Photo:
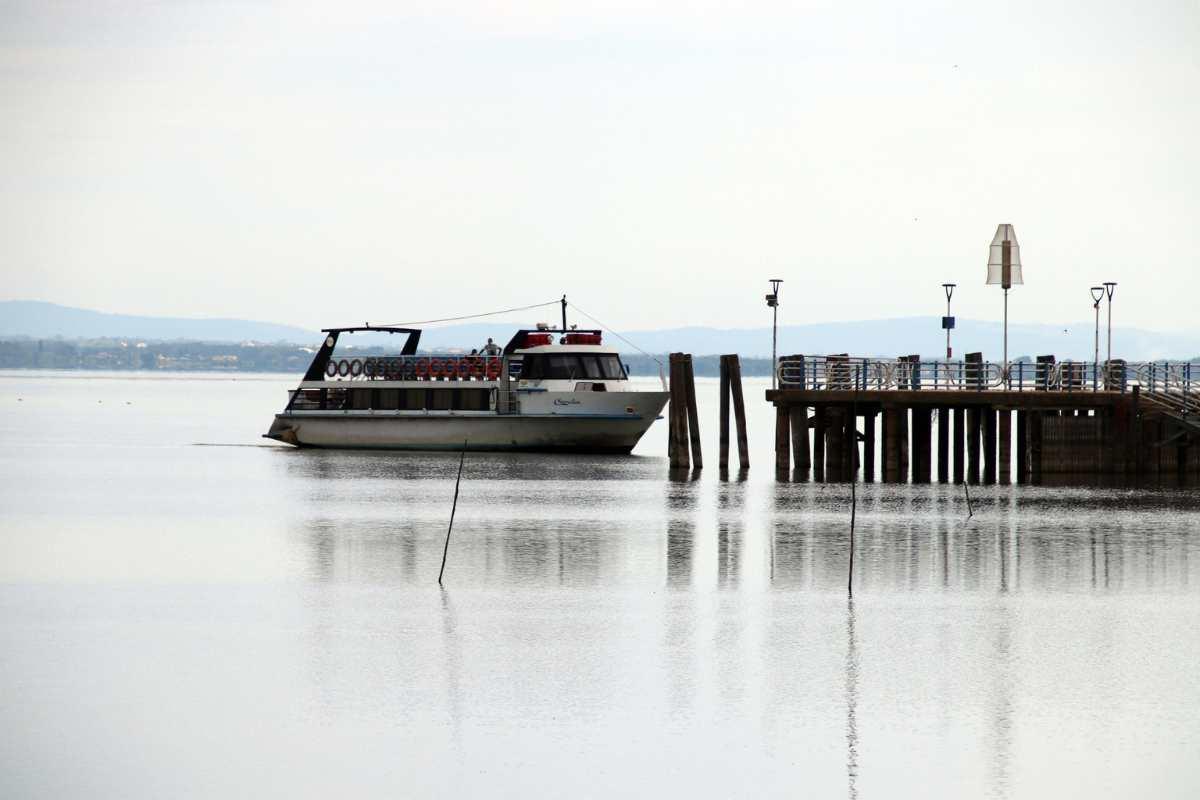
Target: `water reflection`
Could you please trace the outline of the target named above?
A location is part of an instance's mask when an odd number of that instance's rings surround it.
[[[846,634],[845,683],[846,725],[846,768],[849,799],[856,800],[858,795],[857,784],[859,765],[859,741],[857,717],[859,672],[860,667],[855,626],[854,599],[847,598],[845,629]]]

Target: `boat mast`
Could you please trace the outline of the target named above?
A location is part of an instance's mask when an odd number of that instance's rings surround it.
[[[562,322],[562,330],[565,332],[567,329],[567,325],[566,312],[567,304],[566,295],[564,294],[561,300]]]

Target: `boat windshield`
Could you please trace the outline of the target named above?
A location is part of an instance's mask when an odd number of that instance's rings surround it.
[[[523,356],[520,378],[526,380],[559,379],[565,380],[586,379],[622,380],[626,377],[618,356],[611,354],[527,354]]]

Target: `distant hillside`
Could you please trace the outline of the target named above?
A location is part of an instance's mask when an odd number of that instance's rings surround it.
[[[14,337],[79,339],[117,337],[163,340],[223,341],[308,342],[319,338],[320,333],[291,326],[234,319],[196,319],[138,316],[112,314],[34,301],[2,301],[0,305],[0,337]]]
[[[320,339],[319,331],[284,325],[243,320],[161,318],[109,314],[40,302],[0,301],[0,337],[84,339],[123,337],[158,341],[255,342],[283,342],[312,346]],[[945,340],[938,316],[784,326],[779,329],[779,353],[841,353],[892,357],[903,354],[919,354],[931,359],[944,356]],[[670,329],[625,332],[626,337],[643,350],[651,353],[690,352],[697,356],[735,352],[747,358],[770,356],[771,332],[769,327],[730,329],[696,326]],[[1093,324],[1088,321],[1063,325],[1011,323],[1009,329],[1009,354],[1011,358],[1051,353],[1062,359],[1090,360],[1093,352]],[[1134,360],[1200,357],[1200,331],[1165,333],[1119,327],[1113,331],[1114,356]],[[421,339],[421,349],[473,348],[482,346],[489,335],[503,345],[518,326],[532,327],[532,319],[523,323],[494,321],[426,328]],[[982,351],[989,360],[1001,359],[1002,329],[1000,322],[960,319],[952,339],[956,358],[967,352]],[[356,336],[356,346],[396,346],[389,336]],[[633,349],[611,335],[606,340],[630,355]]]

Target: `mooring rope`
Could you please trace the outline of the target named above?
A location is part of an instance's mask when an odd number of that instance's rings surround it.
[[[643,350],[631,341],[616,331],[582,309],[572,302],[568,301],[568,305],[586,317],[606,331],[610,333],[646,357],[650,358],[658,364],[660,369],[664,366],[662,361],[655,356]]]
[[[410,325],[420,325],[479,318],[534,309],[558,304],[562,301],[557,300],[520,307],[474,314],[431,320],[390,323],[378,327],[402,327]]]

